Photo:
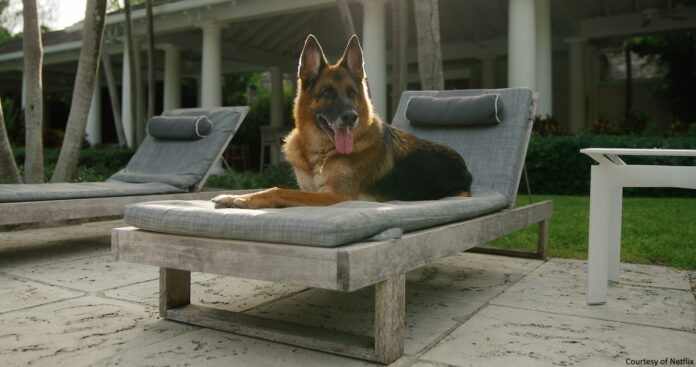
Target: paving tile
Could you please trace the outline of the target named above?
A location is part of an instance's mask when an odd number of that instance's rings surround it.
[[[272,300],[276,298],[303,290],[305,287],[268,282],[229,277],[200,273],[192,273],[191,303],[233,311],[240,311]],[[159,280],[154,280],[105,291],[105,296],[156,306],[159,301]]]
[[[144,347],[126,351],[108,359],[104,363],[109,366],[194,366],[199,367],[214,366],[295,367],[323,367],[382,366],[377,364],[332,354],[237,335],[208,329],[201,329]],[[390,367],[406,367],[411,365],[414,360],[412,356],[405,356],[392,363]]]
[[[612,366],[627,365],[626,360],[630,358],[636,360],[642,359],[687,358],[695,359],[696,334],[687,332],[564,315],[494,306],[489,306],[471,318],[420,358],[424,360],[439,362],[457,366]]]
[[[406,288],[406,319],[405,352],[411,354],[415,354],[441,337],[444,333],[457,325],[457,320],[466,318],[495,296],[501,292],[513,282],[538,265],[534,261],[518,259],[506,259],[508,262],[492,256],[473,254],[461,254],[420,269],[408,274]],[[362,335],[372,335],[374,319],[374,287],[369,287],[352,293],[312,289],[291,297],[251,310],[251,314],[308,325],[350,332]]]
[[[25,267],[6,271],[8,274],[74,289],[91,292],[99,291],[139,282],[155,279],[159,277],[158,267],[114,261],[112,255],[106,255],[42,265],[33,267]]]
[[[54,366],[58,365],[77,366],[91,366],[101,364],[99,361],[115,355],[120,352],[130,350],[173,337],[182,333],[197,329],[187,325],[158,319],[154,309],[129,303],[89,296],[79,298],[0,315],[0,358],[3,366]]]
[[[63,261],[110,254],[110,233],[112,228],[124,226],[125,222],[121,220],[112,220],[68,226],[45,228],[38,228],[6,232],[0,232],[0,272],[23,267],[54,263],[58,261]]]
[[[639,264],[620,264],[620,283],[627,285],[635,285],[686,290],[691,290],[688,272],[668,267]]]
[[[564,260],[554,259],[541,266],[499,296],[492,300],[491,304],[595,318],[671,328],[692,331],[696,330],[696,311],[694,307],[694,298],[690,292],[673,289],[627,285],[610,285],[607,304],[589,306],[586,302],[587,283],[586,262],[577,260]]]
[[[57,287],[34,282],[30,281],[3,276],[0,276],[0,314],[6,312],[39,305],[57,301],[82,296],[83,292],[72,291]]]
[[[408,367],[450,367],[451,365],[438,362],[421,360],[417,360],[417,361]]]
[[[434,263],[417,269],[408,273],[407,278],[411,290],[422,292],[433,292],[444,297],[460,297],[459,292],[472,292],[477,294],[490,295],[496,294],[542,264],[542,260],[537,260],[468,253],[463,253],[442,259]]]

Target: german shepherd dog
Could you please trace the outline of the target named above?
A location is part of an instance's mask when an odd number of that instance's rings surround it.
[[[386,201],[395,200],[429,200],[452,196],[469,197],[472,178],[462,157],[454,150],[444,145],[419,138],[409,133],[382,122],[374,112],[368,93],[362,50],[356,35],[350,39],[342,57],[335,65],[329,65],[321,47],[314,35],[308,35],[299,62],[297,96],[294,103],[295,127],[287,137],[282,152],[293,167],[301,191],[275,188],[244,195],[222,195],[212,199],[216,208],[234,207],[251,209],[299,206],[326,206],[350,200]]]

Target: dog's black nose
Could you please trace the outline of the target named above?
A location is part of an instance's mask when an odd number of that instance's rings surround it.
[[[356,111],[352,110],[344,112],[341,116],[341,121],[346,125],[353,125],[356,121],[358,117],[358,115]]]

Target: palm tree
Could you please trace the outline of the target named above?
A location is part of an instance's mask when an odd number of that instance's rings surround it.
[[[135,107],[132,110],[133,115],[132,120],[136,126],[133,130],[133,138],[134,146],[138,146],[144,137],[145,133],[145,127],[143,121],[144,108],[142,98],[142,83],[140,59],[140,50],[137,41],[133,35],[133,26],[131,12],[131,0],[124,0],[125,21],[126,35],[126,40],[128,47],[129,61],[131,73],[130,75],[131,85],[135,92],[131,94],[132,101],[131,106]]]
[[[106,6],[107,0],[87,0],[86,10],[84,22],[82,46],[79,59],[71,106],[63,142],[58,161],[51,182],[68,182],[72,180],[78,165],[81,147],[83,142],[87,120],[97,76],[106,15]]]
[[[344,31],[346,35],[346,39],[350,39],[353,35],[357,35],[354,25],[352,17],[348,4],[347,0],[337,0],[340,15],[343,25]]]
[[[417,37],[418,65],[421,84],[421,89],[426,90],[440,90],[444,89],[444,83],[440,40],[439,11],[438,0],[414,0],[414,5]]]
[[[37,0],[23,0],[23,10],[24,30],[23,41],[24,69],[26,104],[25,109],[25,144],[26,148],[25,159],[25,182],[30,183],[44,183],[43,140],[42,142],[43,120],[42,77],[42,66],[43,54],[41,36],[38,20]]]
[[[0,180],[4,180],[9,178],[12,183],[23,183],[19,173],[6,130],[5,125],[2,107],[2,103],[0,103]]]
[[[402,92],[406,89],[408,65],[407,55],[408,37],[408,0],[391,0],[392,12],[392,99],[392,111],[396,110]]]
[[[125,135],[120,111],[121,105],[118,93],[108,48],[107,42],[103,42],[101,59],[104,75],[107,83],[114,121],[115,129],[117,136],[118,143],[120,147],[127,147],[127,141]]]

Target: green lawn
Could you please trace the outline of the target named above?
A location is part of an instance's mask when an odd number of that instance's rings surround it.
[[[623,198],[622,250],[621,262],[664,265],[682,269],[696,269],[696,198]],[[534,201],[554,200],[554,213],[550,223],[550,235],[548,256],[554,257],[587,259],[587,251],[589,215],[589,196],[534,195]],[[536,248],[536,225],[492,242],[492,245],[506,247],[520,247],[530,249]],[[528,196],[518,196],[517,206],[528,204]]]
[[[628,198],[623,199],[622,262],[664,265],[684,269],[696,269],[696,198]],[[552,257],[575,258],[586,259],[587,255],[589,212],[589,196],[534,195],[533,201],[554,200],[554,214],[551,220],[548,256]],[[245,189],[277,186],[289,188],[297,188],[293,173],[290,169],[282,167],[271,167],[262,174],[254,172],[230,173],[220,176],[211,176],[206,186],[231,189]],[[537,227],[534,226],[492,242],[492,245],[506,247],[536,248]],[[519,195],[517,202],[518,207],[529,203],[527,195]]]

